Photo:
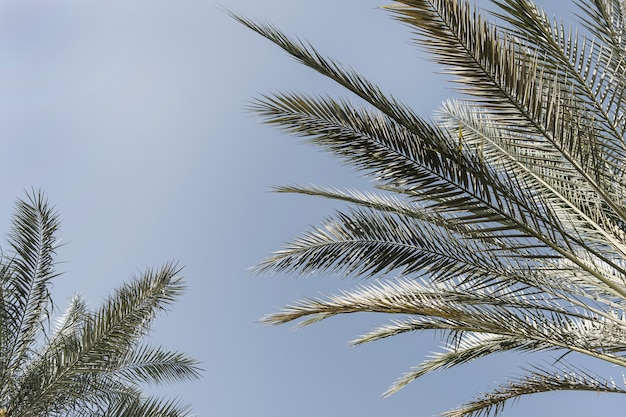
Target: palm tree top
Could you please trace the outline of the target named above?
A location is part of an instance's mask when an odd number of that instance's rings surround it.
[[[0,260],[0,416],[121,416],[172,417],[189,415],[189,407],[176,399],[168,399],[144,394],[146,386],[197,379],[200,371],[197,361],[184,354],[151,344],[145,338],[158,313],[166,310],[183,292],[185,285],[180,275],[181,268],[174,263],[168,263],[158,269],[149,270],[119,288],[104,301],[103,305],[94,310],[89,309],[85,300],[76,295],[63,315],[56,317],[50,293],[51,282],[59,275],[55,269],[55,258],[59,243],[56,236],[60,223],[59,215],[40,192],[34,191],[18,201],[7,246]]]
[[[580,354],[625,367],[626,323],[624,316],[626,301],[626,111],[624,107],[626,6],[611,0],[578,1],[581,29],[570,29],[529,0],[494,0],[488,11],[459,0],[401,0],[384,9],[411,29],[416,43],[427,51],[454,79],[465,98],[444,102],[432,121],[415,114],[410,107],[352,69],[326,57],[305,41],[290,38],[276,27],[233,14],[235,19],[285,50],[298,61],[336,82],[352,94],[350,98],[292,93],[265,94],[248,107],[264,121],[342,158],[372,179],[375,189],[366,191],[295,185],[276,187],[277,191],[335,199],[349,205],[258,264],[255,272],[289,272],[302,275],[329,273],[377,280],[347,291],[318,298],[304,298],[263,319],[266,324],[279,324],[297,320],[306,325],[341,313],[368,312],[396,315],[394,319],[353,341],[359,344],[404,333],[434,330],[443,335],[444,347],[400,378],[386,393],[391,394],[429,372],[461,365],[498,352],[527,351],[531,362],[521,375],[450,411],[446,416],[483,416],[499,414],[507,402],[529,394],[563,390],[626,393],[625,384],[563,360],[567,353]],[[557,359],[547,365],[532,362],[539,352],[552,352]]]

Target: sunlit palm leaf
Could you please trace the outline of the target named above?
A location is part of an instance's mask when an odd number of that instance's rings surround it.
[[[486,356],[498,353],[502,353],[515,350],[520,351],[528,351],[551,350],[555,349],[554,346],[542,341],[530,341],[518,338],[503,335],[483,334],[471,333],[473,334],[464,334],[461,340],[447,347],[445,351],[435,353],[428,359],[423,362],[418,366],[412,369],[396,381],[390,387],[383,395],[385,397],[389,396],[397,392],[418,378],[428,373],[441,370],[468,363]]]
[[[470,402],[442,414],[446,417],[484,417],[501,412],[506,402],[527,395],[553,391],[583,391],[626,394],[623,380],[619,386],[612,380],[608,380],[584,370],[565,364],[562,370],[545,370],[546,366],[532,368],[523,376],[513,379],[506,384]]]
[[[262,321],[269,324],[280,324],[299,319],[306,318],[300,325],[306,325],[339,314],[362,312],[371,312],[391,314],[416,315],[420,318],[396,322],[357,339],[357,344],[406,332],[437,329],[447,333],[468,332],[504,335],[526,344],[532,343],[545,349],[558,348],[569,349],[602,358],[613,363],[625,365],[626,361],[614,354],[622,349],[622,341],[626,335],[623,318],[615,320],[578,312],[574,309],[567,309],[555,302],[547,301],[545,296],[529,294],[517,291],[502,291],[498,293],[478,290],[470,284],[462,285],[442,284],[424,284],[405,280],[394,282],[382,283],[330,296],[325,299],[307,299],[286,307],[281,311],[265,317]]]

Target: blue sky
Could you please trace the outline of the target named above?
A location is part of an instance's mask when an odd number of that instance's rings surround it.
[[[0,205],[0,229],[6,232],[15,199],[32,187],[42,188],[63,216],[59,270],[65,271],[54,286],[57,304],[61,310],[75,292],[83,293],[95,307],[114,287],[143,269],[177,259],[182,265],[190,289],[169,314],[158,319],[152,337],[157,343],[188,352],[203,362],[205,373],[200,381],[168,387],[163,391],[191,402],[196,415],[230,417],[431,416],[467,399],[515,372],[522,356],[503,356],[424,378],[389,399],[379,399],[386,386],[439,345],[434,335],[410,335],[350,349],[346,342],[385,320],[377,316],[341,317],[295,332],[290,326],[268,328],[257,325],[259,317],[303,295],[316,296],[357,283],[332,277],[252,277],[246,269],[331,212],[334,204],[303,197],[268,193],[270,185],[301,183],[367,188],[368,184],[335,159],[263,125],[243,109],[252,97],[275,91],[297,91],[348,96],[331,83],[299,65],[275,47],[233,21],[221,10],[223,6],[255,19],[269,20],[289,33],[308,39],[321,51],[353,67],[427,116],[446,98],[452,96],[451,86],[410,42],[408,30],[377,7],[386,3],[372,0],[320,0],[313,2],[278,0],[135,0],[131,1],[25,0],[0,2],[0,188],[4,197]],[[621,411],[619,398],[606,395],[555,394],[524,398],[504,416],[549,415],[587,416]],[[549,2],[554,11],[571,9],[567,1]]]

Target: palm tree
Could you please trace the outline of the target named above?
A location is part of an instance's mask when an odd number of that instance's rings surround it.
[[[293,93],[266,95],[252,102],[250,109],[263,119],[338,156],[374,180],[375,190],[359,191],[300,185],[276,187],[277,192],[304,194],[347,202],[349,206],[260,263],[255,272],[290,272],[303,275],[327,272],[377,280],[328,297],[300,300],[263,319],[269,325],[299,320],[305,325],[339,314],[366,312],[393,314],[396,318],[353,341],[356,345],[405,333],[432,330],[442,335],[445,347],[399,378],[384,395],[390,395],[428,372],[454,367],[495,353],[550,351],[557,359],[550,365],[529,364],[521,374],[443,414],[449,417],[498,415],[507,402],[528,394],[562,390],[626,393],[622,376],[617,382],[566,360],[584,355],[622,367],[626,366],[626,96],[626,4],[617,0],[579,0],[582,29],[568,29],[561,21],[551,19],[530,0],[493,0],[494,9],[488,14],[463,0],[402,0],[384,8],[415,32],[416,41],[457,80],[465,99],[445,102],[431,122],[351,69],[323,56],[308,43],[292,39],[270,24],[261,24],[235,14],[237,20],[284,49],[301,63],[330,78],[355,95],[353,100]]]
[[[59,245],[55,235],[59,226],[59,216],[40,192],[33,192],[25,200],[18,200],[6,251],[0,257],[0,417],[83,416],[174,417],[188,415],[188,407],[177,400],[145,395],[142,391],[143,385],[194,379],[200,374],[197,362],[184,354],[151,345],[144,340],[157,313],[166,310],[185,288],[179,274],[180,268],[170,262],[157,270],[149,270],[117,290],[95,312],[89,309],[84,299],[76,295],[63,315],[55,318],[50,293],[51,281],[59,275],[55,270],[55,253]]]

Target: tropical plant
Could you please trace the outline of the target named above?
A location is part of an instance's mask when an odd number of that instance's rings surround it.
[[[616,0],[579,0],[581,29],[569,29],[559,20],[552,19],[530,0],[493,0],[493,10],[486,11],[461,0],[402,0],[384,8],[415,32],[415,40],[458,82],[464,98],[445,102],[431,122],[419,116],[409,107],[351,69],[323,56],[308,43],[290,38],[271,24],[260,24],[234,13],[235,19],[279,46],[302,63],[350,90],[358,101],[292,93],[267,95],[253,101],[249,108],[266,121],[339,157],[372,178],[377,190],[359,191],[299,185],[276,187],[277,192],[303,194],[339,200],[348,206],[256,266],[256,272],[331,273],[377,280],[328,297],[302,299],[262,319],[268,325],[300,320],[303,326],[341,313],[376,312],[402,316],[354,340],[355,345],[405,333],[433,330],[442,335],[445,347],[404,375],[385,393],[390,395],[422,375],[502,352],[552,352],[557,360],[547,365],[529,365],[522,374],[443,414],[449,417],[498,415],[507,401],[529,394],[562,390],[626,393],[623,378],[601,377],[581,366],[566,361],[581,354],[622,367],[626,365],[626,120],[626,3]]]
[[[59,244],[56,235],[60,222],[57,213],[40,192],[33,192],[26,199],[18,200],[6,249],[0,258],[0,415],[5,417],[64,416],[83,416],[174,417],[188,415],[189,407],[178,400],[143,394],[145,385],[194,379],[200,375],[197,362],[186,355],[149,344],[145,339],[157,313],[165,310],[185,290],[179,267],[170,262],[157,270],[149,270],[119,288],[97,310],[90,310],[82,297],[76,295],[63,315],[55,317],[50,291],[52,280],[58,276],[55,267],[55,254]]]

